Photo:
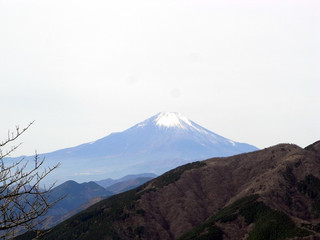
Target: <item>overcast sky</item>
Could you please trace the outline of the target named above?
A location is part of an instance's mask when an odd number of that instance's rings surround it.
[[[98,139],[114,132],[122,131],[162,111],[179,112],[195,122],[216,133],[233,140],[247,143],[263,148],[283,142],[297,144],[303,147],[320,139],[320,0],[226,0],[220,1],[206,0],[55,0],[0,0],[0,101],[1,105],[0,136],[3,140],[9,130],[16,125],[24,126],[35,119],[35,125],[19,140],[25,142],[16,154],[33,154],[35,150],[42,153],[73,146]]]

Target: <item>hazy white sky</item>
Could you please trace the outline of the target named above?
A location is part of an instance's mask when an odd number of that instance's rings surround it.
[[[112,132],[121,131],[162,111],[176,111],[210,130],[233,140],[252,144],[262,148],[282,142],[295,143],[304,147],[320,138],[320,0],[225,0],[221,1],[205,0],[44,0],[0,0],[0,101],[1,105],[0,136],[3,140],[9,129],[13,129],[16,124],[23,126],[36,119],[34,126],[20,139],[24,144],[16,154],[33,154],[36,149],[41,153],[72,146],[98,139]]]

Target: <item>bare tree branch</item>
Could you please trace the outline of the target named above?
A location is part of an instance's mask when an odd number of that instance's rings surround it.
[[[6,147],[24,133],[33,123],[32,121],[27,127],[21,130],[17,125],[15,132],[8,133],[8,138],[4,141],[0,143],[0,239],[4,239],[11,238],[24,231],[28,230],[32,230],[39,224],[36,220],[45,215],[51,206],[61,199],[51,203],[48,198],[48,194],[54,186],[54,183],[47,188],[45,186],[41,187],[42,181],[53,171],[59,166],[59,164],[52,167],[43,167],[45,158],[39,160],[39,155],[36,153],[33,160],[33,164],[31,166],[31,162],[22,159],[15,161],[5,158],[20,146],[20,144],[12,147],[7,151],[3,152],[1,148]],[[39,235],[40,231],[36,234]]]
[[[16,126],[16,131],[14,132],[10,132],[9,130],[8,134],[8,138],[4,141],[0,143],[0,147],[2,147],[6,145],[10,142],[13,142],[15,140],[25,132],[34,122],[34,121],[30,123],[29,123],[27,127],[26,127],[21,130],[20,130],[19,126]]]

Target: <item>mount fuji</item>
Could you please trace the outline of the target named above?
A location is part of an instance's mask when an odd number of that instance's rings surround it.
[[[83,144],[78,146],[44,154],[47,164],[51,166],[57,162],[61,162],[61,167],[57,169],[51,177],[60,180],[58,181],[71,179],[81,182],[85,181],[98,180],[111,177],[115,178],[130,174],[149,173],[161,174],[171,169],[183,164],[198,160],[202,160],[213,157],[223,157],[258,150],[256,147],[245,143],[239,143],[223,137],[212,132],[204,128],[185,117],[179,113],[166,112],[162,112],[122,132],[113,133],[105,137],[93,142]]]

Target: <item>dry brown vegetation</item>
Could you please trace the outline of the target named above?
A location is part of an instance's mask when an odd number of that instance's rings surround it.
[[[316,194],[320,195],[320,185],[311,189],[306,177],[311,175],[320,180],[320,141],[304,149],[292,144],[281,144],[259,151],[226,158],[215,158],[206,160],[202,162],[184,166],[171,171],[149,182],[141,187],[126,193],[106,199],[74,217],[59,225],[51,231],[52,238],[48,235],[46,239],[68,239],[68,236],[77,236],[77,239],[89,239],[90,235],[94,233],[106,239],[177,239],[195,227],[202,224],[221,212],[220,210],[230,206],[242,199],[249,196],[257,196],[256,201],[260,202],[261,208],[265,211],[281,218],[293,225],[293,233],[297,231],[301,235],[313,234],[312,236],[296,238],[297,239],[316,239],[320,237],[319,230],[320,219],[316,214],[317,207],[315,203],[317,199]],[[216,220],[214,229],[222,230],[224,239],[254,239],[254,234],[249,234],[256,228],[253,220],[247,225],[243,217],[237,210],[233,210],[236,215],[230,215],[226,221]],[[274,237],[267,238],[261,237],[261,239],[279,239]]]

